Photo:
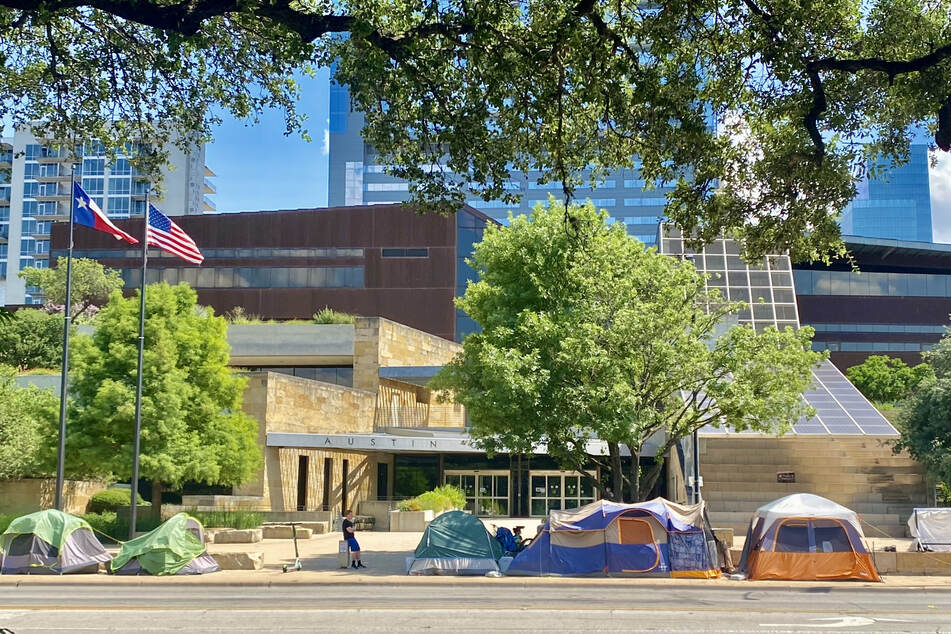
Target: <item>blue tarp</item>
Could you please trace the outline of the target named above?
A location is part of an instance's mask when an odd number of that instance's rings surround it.
[[[624,504],[602,501],[569,511],[552,511],[548,521],[533,542],[514,559],[507,573],[517,575],[567,575],[643,574],[710,577],[719,574],[712,535],[707,528],[702,504],[689,506],[677,505],[661,498],[638,504]]]

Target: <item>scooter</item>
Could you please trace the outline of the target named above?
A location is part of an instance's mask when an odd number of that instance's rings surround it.
[[[294,546],[295,558],[293,565],[285,564],[282,565],[282,572],[286,573],[290,570],[296,570],[298,571],[302,569],[301,561],[299,555],[297,540],[296,526],[300,523],[298,522],[287,522],[292,528],[292,533]]]

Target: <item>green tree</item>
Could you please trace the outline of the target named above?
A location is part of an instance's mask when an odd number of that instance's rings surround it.
[[[900,359],[881,355],[872,355],[861,364],[848,368],[846,374],[850,381],[870,400],[882,403],[891,403],[904,399],[916,390],[923,381],[935,375],[930,365],[924,363],[910,367]]]
[[[225,320],[196,305],[196,293],[185,284],[172,287],[163,283],[148,286],[147,293],[142,411],[141,476],[153,481],[153,512],[158,515],[163,487],[176,487],[187,481],[234,486],[248,480],[261,465],[256,422],[241,410],[244,381],[228,368],[229,353]],[[72,357],[71,400],[67,438],[67,469],[84,475],[113,476],[124,480],[131,477],[136,381],[139,300],[114,292],[101,314],[93,337],[78,337]]]
[[[411,178],[416,199],[454,210],[468,188],[488,199],[520,195],[508,187],[510,166],[544,182],[561,182],[570,195],[591,166],[596,181],[609,169],[632,166],[639,156],[641,179],[676,185],[665,213],[690,234],[711,240],[729,228],[740,231],[752,253],[789,245],[797,257],[811,258],[842,247],[836,217],[854,194],[853,173],[878,169],[881,160],[906,159],[911,124],[927,125],[942,151],[951,148],[951,25],[949,0],[830,0],[819,3],[732,0],[643,3],[639,0],[453,0],[425,2],[382,0],[93,0],[0,0],[5,57],[0,74],[5,111],[12,124],[33,123],[49,138],[99,137],[113,149],[141,139],[178,139],[184,143],[209,137],[222,112],[253,119],[266,107],[285,111],[288,133],[302,128],[304,113],[296,111],[296,75],[336,61],[336,80],[351,87],[352,103],[366,114],[365,136],[397,175]],[[137,158],[153,168],[162,152]]]
[[[63,320],[61,315],[50,314],[43,310],[33,309],[22,309],[14,313],[11,321],[0,321],[0,364],[11,366],[20,371],[36,368],[54,368],[60,366],[62,359],[63,331]]]
[[[606,225],[607,214],[590,206],[571,208],[572,227],[566,232],[564,209],[557,203],[549,209],[537,207],[531,218],[512,218],[509,227],[487,227],[483,241],[477,245],[471,263],[481,276],[456,304],[481,325],[483,330],[464,339],[462,353],[440,371],[431,386],[465,405],[474,436],[490,454],[502,451],[529,453],[541,443],[563,467],[582,471],[591,459],[610,471],[612,489],[634,500],[648,493],[662,469],[664,455],[678,441],[705,425],[729,425],[738,430],[784,432],[809,411],[800,394],[811,385],[811,369],[823,356],[810,350],[811,328],[780,332],[772,327],[759,334],[746,325],[725,329],[723,319],[743,305],[725,302],[716,292],[706,292],[704,279],[692,265],[657,253],[627,235],[623,225]],[[655,466],[641,477],[640,458],[646,443],[659,432],[664,432]],[[589,456],[587,445],[595,437],[607,443],[608,457]],[[626,447],[634,458],[629,473],[622,472],[621,449]]]
[[[34,386],[22,388],[15,384],[15,369],[0,365],[0,479],[30,477],[45,475],[41,462],[41,449],[47,444],[49,439],[44,437],[44,430],[51,421],[55,420],[58,406],[58,398],[50,390],[42,390]]]
[[[87,318],[107,302],[112,293],[123,288],[124,283],[118,270],[105,268],[97,261],[85,258],[75,258],[72,263],[71,297],[73,309],[71,319],[73,323],[82,318]],[[44,268],[26,267],[18,274],[29,285],[40,287],[49,302],[60,305],[66,305],[66,268],[64,259],[61,266],[54,268]]]
[[[900,406],[897,425],[901,436],[895,446],[895,453],[905,450],[925,466],[928,471],[946,489],[951,486],[951,330],[947,329],[944,336],[932,349],[922,353],[925,363],[933,369],[933,373],[925,378]]]

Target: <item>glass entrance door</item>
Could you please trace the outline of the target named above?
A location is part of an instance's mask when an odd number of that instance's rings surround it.
[[[553,471],[530,471],[531,501],[530,511],[532,517],[545,517],[551,509],[559,510],[576,508],[592,502],[595,498],[595,493],[592,485],[575,472]],[[595,476],[594,472],[590,472],[591,477]]]
[[[505,470],[486,470],[474,471],[446,470],[444,479],[444,483],[453,485],[461,489],[466,497],[466,509],[476,515],[486,517],[500,517],[509,515],[509,472]]]

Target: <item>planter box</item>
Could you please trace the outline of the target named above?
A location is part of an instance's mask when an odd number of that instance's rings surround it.
[[[228,530],[216,533],[214,539],[214,544],[239,543],[256,543],[262,541],[263,538],[262,529],[256,528],[257,529],[235,530]]]
[[[389,512],[389,530],[392,532],[421,532],[425,531],[427,525],[434,519],[435,515],[432,510],[418,511],[403,511],[395,510]]]
[[[294,527],[286,525],[264,525],[262,529],[264,539],[292,539],[294,536]],[[296,529],[296,538],[299,540],[311,539],[313,532],[311,529],[298,526]]]

